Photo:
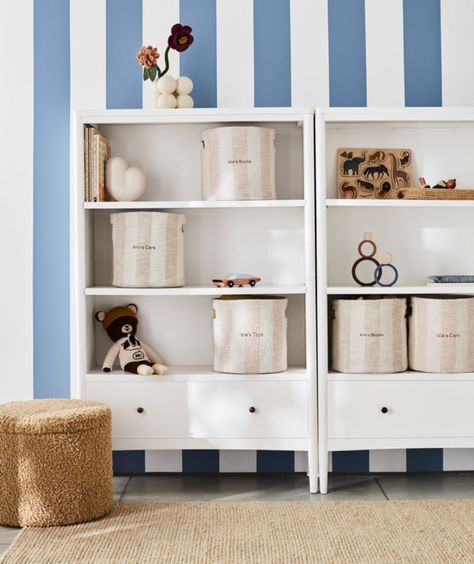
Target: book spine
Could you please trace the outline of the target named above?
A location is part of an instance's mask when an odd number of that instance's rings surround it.
[[[96,132],[93,137],[93,171],[92,194],[92,201],[97,203],[98,199],[98,139],[99,137]]]
[[[86,125],[84,128],[84,154],[83,158],[84,162],[84,199],[87,203],[89,200],[89,130],[90,128]]]
[[[105,176],[104,169],[104,160],[105,148],[102,135],[98,140],[98,201],[103,202],[105,198],[105,189],[104,180]]]
[[[88,178],[88,202],[94,201],[92,199],[92,190],[93,156],[93,145],[92,147],[93,140],[93,136],[94,128],[90,127],[88,130],[88,167],[89,171]]]
[[[107,184],[107,163],[110,157],[110,145],[109,140],[105,137],[103,137],[104,149],[103,160],[104,158],[103,167],[104,174],[103,175],[104,197],[103,201],[106,201],[108,199]]]

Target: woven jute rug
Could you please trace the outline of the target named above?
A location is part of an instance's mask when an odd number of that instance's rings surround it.
[[[118,503],[108,517],[86,524],[62,527],[24,529],[3,559],[2,563],[55,563],[210,563],[345,563],[445,563],[474,562],[474,500],[432,500],[426,501],[340,502],[230,502]]]

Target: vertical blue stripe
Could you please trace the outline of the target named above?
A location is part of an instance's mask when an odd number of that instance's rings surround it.
[[[194,42],[188,50],[180,54],[180,74],[191,78],[194,84],[192,95],[195,107],[217,107],[217,70],[216,47],[216,0],[180,0],[180,24],[185,25],[190,25],[193,30]],[[169,56],[178,56],[173,51]]]
[[[332,452],[332,471],[335,473],[369,473],[369,450],[362,450],[360,451],[350,451]]]
[[[367,105],[366,68],[365,15],[365,0],[328,0],[328,22],[330,106],[338,107],[343,106],[363,107]],[[386,69],[382,69],[381,72],[390,72],[390,66],[388,61]],[[381,21],[379,25],[385,25]]]
[[[443,449],[407,449],[407,472],[443,472]]]
[[[142,0],[107,0],[106,5],[106,106],[110,109],[117,109],[142,108],[142,86],[143,80],[142,75],[143,71],[135,56],[142,45]],[[85,28],[84,33],[89,32]]]
[[[145,474],[145,451],[141,450],[136,451],[113,451],[113,470],[114,474]]]
[[[257,473],[294,473],[294,451],[257,451]]]
[[[282,107],[291,106],[291,50],[290,27],[290,9],[289,0],[254,0],[253,14],[254,18],[254,103],[256,107]]]
[[[33,156],[34,176],[34,355],[34,398],[69,397],[69,186],[70,71],[69,0],[34,0],[34,152]]]
[[[404,29],[404,66],[405,88],[405,106],[442,106],[441,45],[440,0],[404,0],[403,5]],[[460,60],[458,64],[464,64]]]
[[[189,473],[219,473],[219,450],[182,450],[182,471]]]

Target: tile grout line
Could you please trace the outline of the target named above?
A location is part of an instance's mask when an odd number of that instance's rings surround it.
[[[376,476],[374,479],[379,488],[386,500],[390,500],[389,499],[387,495],[378,478]]]
[[[119,498],[119,502],[122,502],[127,488],[129,485],[132,479],[132,476],[129,476],[127,481],[121,493]]]

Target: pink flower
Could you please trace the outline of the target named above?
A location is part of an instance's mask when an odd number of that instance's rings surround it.
[[[153,47],[150,45],[146,46],[142,46],[138,52],[136,53],[136,57],[140,64],[147,69],[149,69],[156,64],[157,59],[159,58],[159,54],[156,47]]]

